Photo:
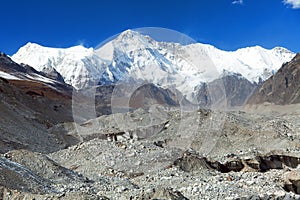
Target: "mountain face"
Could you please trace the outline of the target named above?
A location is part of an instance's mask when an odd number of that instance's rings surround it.
[[[224,71],[221,78],[215,80],[206,84],[202,84],[198,89],[195,97],[198,101],[200,106],[205,107],[210,107],[212,103],[219,101],[224,104],[228,107],[244,106],[249,98],[255,90],[258,85],[249,81],[240,74],[234,73],[229,73]],[[210,91],[214,91],[214,95],[210,95]],[[224,86],[221,89],[220,86]]]
[[[12,56],[13,60],[19,63],[24,63],[34,67],[38,71],[44,71],[53,68],[63,76],[65,82],[71,85],[77,89],[80,89],[97,84],[103,85],[116,83],[131,80],[141,80],[149,82],[164,88],[175,88],[181,92],[190,101],[198,101],[195,98],[199,92],[197,89],[204,83],[208,83],[220,78],[224,70],[233,73],[239,73],[250,82],[254,84],[267,79],[278,70],[283,63],[291,60],[294,54],[286,49],[279,47],[269,50],[263,48],[258,46],[245,48],[230,52],[220,50],[210,45],[197,43],[188,45],[183,45],[176,43],[158,42],[149,37],[130,30],[127,30],[114,39],[99,48],[95,50],[91,48],[87,49],[81,46],[78,46],[65,49],[59,49],[44,47],[36,44],[28,43]]]
[[[229,107],[242,106],[246,103],[248,99],[254,91],[257,86],[257,84],[251,82],[243,77],[239,74],[230,74],[232,75],[227,75],[222,77],[221,80],[223,81],[226,94],[226,98],[227,104]]]
[[[164,90],[158,87],[157,87],[153,84],[145,84],[137,89],[131,96],[129,101],[129,105],[131,108],[150,107],[153,105],[157,104],[174,106],[179,106],[180,103],[175,94],[168,90]]]
[[[28,149],[33,151],[46,152],[56,151],[63,148],[68,144],[64,142],[64,134],[55,135],[48,133],[47,129],[55,124],[73,120],[71,106],[72,88],[62,83],[43,76],[29,66],[22,66],[14,62],[8,57],[2,53],[0,55],[0,109],[1,113],[0,124],[0,154],[15,149]]]
[[[78,89],[90,86],[95,84],[99,77],[101,77],[104,62],[95,53],[93,49],[88,49],[81,46],[75,46],[70,48],[64,49],[43,47],[37,44],[29,43],[24,46],[14,55],[12,57],[13,60],[18,63],[23,63],[34,67],[37,71],[41,71],[47,74],[51,74],[54,69],[63,76],[65,82],[69,84]]]
[[[300,87],[299,89],[300,81],[300,52],[290,62],[283,64],[281,68],[277,72],[276,74],[272,76],[266,81],[258,88],[257,88],[255,92],[248,102],[250,104],[260,104],[266,102],[282,105],[287,104],[293,104],[300,103]]]
[[[20,64],[20,65],[16,63],[9,57],[3,53],[0,53],[0,77],[1,77],[5,79],[12,80],[15,82],[38,82],[41,84],[47,85],[51,87],[51,86],[57,89],[63,91],[67,90],[71,90],[71,87],[65,84],[65,83],[62,76],[53,68],[51,70],[47,71],[38,71],[36,70],[32,67],[28,65],[24,64]]]

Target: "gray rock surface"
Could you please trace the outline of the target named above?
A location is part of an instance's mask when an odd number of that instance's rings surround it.
[[[165,199],[300,199],[299,192],[299,180],[293,173],[299,172],[299,131],[300,123],[298,114],[282,115],[271,113],[257,114],[240,111],[223,112],[206,110],[198,110],[191,112],[183,112],[176,110],[169,110],[157,105],[150,110],[139,109],[129,113],[121,113],[99,117],[81,124],[69,123],[62,124],[51,128],[50,132],[55,130],[57,135],[61,131],[66,135],[79,138],[81,142],[48,154],[34,153],[28,150],[13,150],[2,155],[0,166],[2,171],[3,199],[23,198],[48,199]],[[15,163],[22,171],[9,168],[7,163]],[[18,181],[19,185],[8,184]],[[35,191],[31,188],[40,188]]]

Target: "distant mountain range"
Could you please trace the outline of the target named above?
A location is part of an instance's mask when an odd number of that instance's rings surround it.
[[[207,104],[210,101],[202,95],[208,92],[204,90],[205,85],[222,79],[221,85],[227,94],[230,94],[228,105],[242,105],[248,97],[246,94],[241,96],[240,92],[244,91],[252,92],[256,86],[275,74],[282,64],[291,60],[296,54],[282,47],[278,47],[268,50],[258,46],[244,48],[229,52],[220,50],[210,45],[197,43],[188,45],[182,45],[177,43],[157,42],[150,37],[131,30],[127,30],[114,39],[97,49],[89,48],[88,49],[82,46],[77,46],[65,49],[44,47],[37,44],[29,43],[19,49],[19,51],[11,57],[16,63],[24,63],[31,66],[36,70],[42,72],[47,75],[57,72],[62,76],[64,81],[77,89],[82,89],[96,85],[108,85],[115,84],[125,81],[137,81],[154,84],[165,89],[172,88],[181,92],[189,101],[196,102],[205,99]],[[234,84],[238,80],[244,80],[243,86]]]

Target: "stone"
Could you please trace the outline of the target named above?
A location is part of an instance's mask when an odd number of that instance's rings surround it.
[[[284,175],[284,189],[289,192],[293,192],[297,194],[300,194],[300,171],[297,170],[293,170],[293,171],[286,172]]]
[[[154,191],[153,196],[152,194],[151,199],[157,199],[180,200],[188,200],[187,198],[182,195],[179,191],[174,191],[173,189],[169,188],[161,188],[159,189]]]

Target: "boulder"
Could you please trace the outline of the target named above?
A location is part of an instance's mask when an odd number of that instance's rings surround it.
[[[300,194],[300,171],[298,170],[295,170],[287,172],[284,175],[284,189],[289,192],[293,192],[297,194]]]

